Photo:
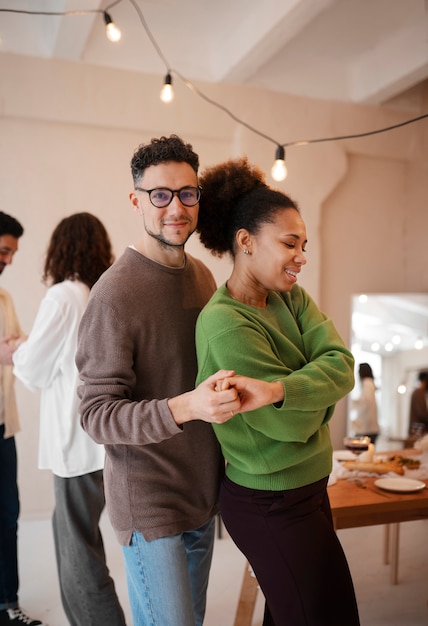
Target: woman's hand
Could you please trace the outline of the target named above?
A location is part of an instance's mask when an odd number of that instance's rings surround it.
[[[168,400],[168,405],[175,421],[179,425],[189,421],[200,420],[210,423],[222,424],[232,418],[236,413],[241,411],[241,401],[238,390],[232,385],[225,385],[222,390],[221,380],[228,380],[234,376],[234,371],[230,370],[220,370],[201,383],[193,390],[182,394]]]
[[[282,402],[284,398],[284,388],[280,381],[269,382],[245,376],[237,375],[216,381],[216,391],[223,391],[227,389],[234,388],[238,393],[241,404],[238,412],[245,412],[252,411],[267,405]]]

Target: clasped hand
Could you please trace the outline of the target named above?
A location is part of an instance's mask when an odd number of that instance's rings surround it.
[[[227,377],[217,381],[216,386],[216,391],[223,391],[227,389],[234,389],[240,402],[240,406],[237,412],[247,412],[255,410],[269,404],[273,404],[282,401],[284,397],[284,390],[281,382],[277,381],[271,382],[240,375],[235,375],[232,377]]]
[[[222,424],[233,418],[238,413],[252,411],[266,405],[280,402],[284,397],[284,390],[282,385],[279,381],[269,382],[235,374],[233,370],[221,370],[206,379],[193,390],[175,397],[168,400],[168,404],[174,419],[178,425],[195,420],[201,420],[209,423]]]
[[[19,339],[19,335],[9,335],[11,336],[4,337],[0,339],[0,365],[13,365],[12,356],[18,346],[15,340]]]
[[[221,370],[209,377],[194,390],[194,399],[198,405],[198,419],[211,423],[222,424],[233,418],[236,414],[255,410],[263,406],[281,401],[284,397],[284,390],[282,385],[279,381],[269,382],[241,375],[236,375],[234,371]]]

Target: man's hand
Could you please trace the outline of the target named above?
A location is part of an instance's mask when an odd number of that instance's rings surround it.
[[[15,343],[16,340],[19,339],[19,335],[9,335],[11,336],[4,337],[0,339],[0,365],[13,365],[12,356],[17,347]]]
[[[235,389],[238,393],[241,404],[239,412],[246,412],[255,410],[263,406],[280,402],[284,399],[284,389],[282,383],[278,381],[270,382],[260,380],[245,376],[238,375],[225,378],[217,381],[216,388],[219,392],[228,389]]]
[[[210,423],[222,424],[232,418],[240,410],[241,402],[237,389],[230,385],[222,391],[216,391],[216,387],[220,380],[225,379],[233,378],[234,372],[232,371],[220,370],[205,380],[193,390],[175,397],[168,400],[168,405],[175,421],[179,425],[189,421],[200,420]]]

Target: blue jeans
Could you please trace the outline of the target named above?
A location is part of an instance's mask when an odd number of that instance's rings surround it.
[[[140,532],[133,532],[131,546],[122,546],[125,562],[129,597],[134,622],[134,626],[202,626],[206,605],[206,595],[214,541],[215,519],[197,529],[147,542]]]
[[[4,425],[0,425],[0,610],[7,608],[16,608],[18,604],[18,583],[17,540],[17,525],[19,513],[19,500],[17,482],[17,462],[15,440],[13,436],[4,440]]]

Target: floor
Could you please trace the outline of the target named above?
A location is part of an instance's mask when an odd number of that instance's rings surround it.
[[[401,524],[400,545],[399,585],[391,585],[389,581],[389,566],[382,563],[382,547],[383,527],[341,530],[338,534],[347,555],[354,581],[360,612],[362,626],[428,626],[428,519]],[[19,535],[20,573],[21,583],[20,598],[21,604],[30,615],[44,620],[48,626],[68,626],[60,602],[50,522],[50,520],[37,521],[21,521]],[[209,588],[207,613],[204,626],[233,626],[235,612],[245,565],[245,561],[223,529],[223,535],[216,543]],[[109,565],[130,626],[132,622],[129,610],[121,551],[112,532],[108,519],[103,517],[102,526]],[[262,626],[263,597],[259,592],[252,626]],[[334,601],[334,589],[332,589],[331,601]]]

